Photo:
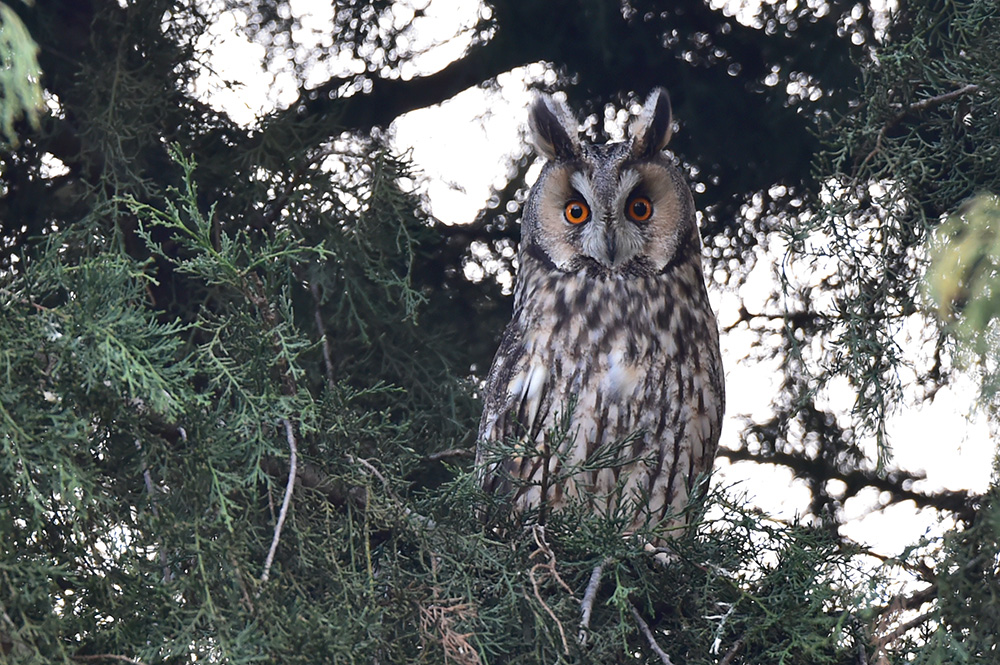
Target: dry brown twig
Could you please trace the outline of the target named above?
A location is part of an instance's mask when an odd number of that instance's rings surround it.
[[[536,550],[529,556],[529,560],[539,555],[547,556],[547,561],[536,564],[530,568],[528,572],[536,599],[555,622],[558,628],[564,651],[567,656],[570,652],[563,625],[549,605],[543,599],[540,592],[539,580],[536,576],[536,571],[540,569],[548,572],[572,598],[573,593],[571,589],[560,576],[556,568],[556,558],[547,544],[544,537],[544,525],[535,525],[532,529],[533,536],[537,546]]]
[[[451,449],[440,451],[426,455],[423,461],[428,462],[435,462],[456,457],[474,458],[475,453],[472,449],[460,448]]]
[[[456,598],[434,601],[431,605],[419,607],[421,636],[439,643],[443,647],[446,664],[451,660],[461,665],[482,665],[477,651],[468,641],[475,633],[461,633],[454,629],[454,623],[476,616],[476,610],[473,605]],[[437,596],[436,588],[433,595]]]

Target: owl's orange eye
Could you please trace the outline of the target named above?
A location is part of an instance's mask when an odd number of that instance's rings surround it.
[[[651,217],[653,209],[652,204],[648,197],[642,196],[637,196],[629,200],[626,207],[626,214],[632,221],[641,222],[645,222]]]
[[[571,200],[566,205],[564,209],[564,215],[566,220],[574,225],[586,222],[590,216],[590,210],[586,203],[579,200]]]

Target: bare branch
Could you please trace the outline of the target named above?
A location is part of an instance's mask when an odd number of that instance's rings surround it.
[[[979,86],[975,84],[968,84],[958,89],[909,104],[886,122],[877,135],[875,146],[858,167],[855,171],[860,171],[871,158],[879,152],[882,146],[882,142],[888,131],[901,122],[908,114],[920,112],[961,96],[979,91]]]
[[[931,610],[901,624],[891,632],[879,638],[876,642],[876,653],[877,653],[910,630],[925,623],[933,617],[935,610]]]
[[[454,457],[465,457],[470,458],[474,456],[474,451],[470,449],[454,448],[430,454],[424,457],[422,461],[429,462],[435,462]]]
[[[859,469],[843,472],[822,460],[813,459],[796,454],[779,451],[770,451],[763,453],[753,453],[745,448],[719,448],[718,456],[734,461],[751,461],[762,464],[773,464],[787,467],[800,477],[826,480],[835,479],[843,481],[847,486],[847,496],[853,496],[860,488],[871,487],[891,494],[891,504],[911,500],[920,508],[930,507],[953,513],[962,520],[971,520],[975,512],[971,507],[976,498],[968,492],[945,490],[933,493],[924,493],[911,489],[910,483],[924,479],[919,475],[896,469],[883,475],[873,470]]]
[[[589,628],[593,605],[600,582],[604,566],[607,561],[604,561],[594,568],[587,586],[582,603],[580,629],[578,635],[578,642],[583,645],[586,640],[586,632]]]
[[[966,94],[979,91],[979,86],[975,84],[968,84],[953,91],[925,99],[919,101],[909,105],[903,112],[904,114],[910,112],[918,112],[938,105]]]
[[[282,503],[275,527],[271,545],[264,564],[264,568],[260,580],[263,583],[267,582],[284,523],[293,493],[297,469],[297,445],[293,428],[291,423],[286,417],[282,420],[286,433],[286,437],[290,451],[290,460],[288,478]]]
[[[565,654],[569,655],[569,646],[562,623],[551,608],[543,599],[540,593],[539,581],[535,574],[538,569],[546,570],[572,597],[572,591],[558,573],[556,566],[556,559],[544,537],[544,525],[535,525],[532,529],[533,536],[537,546],[536,550],[529,556],[529,560],[540,554],[544,554],[548,557],[548,562],[535,564],[528,572],[533,588],[534,595],[538,601],[555,622],[559,631]]]
[[[95,654],[91,655],[79,655],[71,656],[72,661],[87,662],[102,660],[112,660],[127,663],[134,665],[146,665],[141,661],[116,654]]]
[[[363,458],[355,457],[351,455],[347,455],[348,460],[363,467],[383,484],[391,493],[391,487],[388,481],[380,471],[367,460]]]
[[[433,74],[409,79],[375,78],[365,75],[349,79],[334,77],[313,89],[303,91],[299,99],[277,115],[303,122],[314,122],[316,118],[330,119],[343,129],[365,132],[377,126],[387,126],[398,116],[410,111],[440,103],[469,88],[489,80],[506,71],[535,60],[534,56],[523,49],[512,49],[498,33],[489,41],[472,47],[461,57]],[[367,92],[344,93],[346,87],[359,87],[363,82],[370,86]],[[284,123],[276,122],[275,127]]]
[[[651,649],[660,659],[663,665],[673,665],[671,659],[658,644],[651,630],[636,608],[629,601],[629,607],[634,618],[641,632],[646,639]]]
[[[719,665],[730,665],[739,650],[742,646],[744,641],[742,637],[735,641],[731,647],[719,662]]]

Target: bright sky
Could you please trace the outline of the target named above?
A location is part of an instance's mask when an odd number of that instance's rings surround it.
[[[409,151],[422,176],[420,184],[436,217],[453,224],[471,221],[490,195],[490,185],[503,185],[507,156],[520,148],[531,98],[524,80],[545,77],[545,69],[538,65],[501,76],[498,95],[473,88],[438,106],[409,113],[393,123],[394,142],[400,151]],[[985,417],[968,417],[976,390],[971,380],[960,380],[942,389],[931,403],[917,405],[914,398],[888,420],[896,466],[926,472],[927,480],[918,487],[985,490],[990,482],[995,449]],[[296,82],[287,74],[262,74],[263,47],[251,43],[237,31],[248,18],[234,11],[222,14],[200,46],[212,52],[213,73],[206,73],[196,86],[202,97],[247,126],[268,111],[291,103],[297,96]],[[724,335],[723,352],[727,370],[727,419],[722,442],[734,448],[746,418],[763,419],[769,414],[769,401],[777,391],[776,360],[754,360],[754,337],[743,328]],[[410,36],[414,48],[424,52],[407,76],[438,69],[460,54],[469,42],[468,28],[477,20],[478,5],[462,0],[431,0]],[[880,499],[874,490],[846,503],[849,522],[844,534],[885,554],[895,554],[928,530],[938,531],[933,515],[919,514],[910,503],[869,515]],[[746,463],[734,465],[719,461],[717,482],[737,483],[761,509],[779,519],[790,519],[808,503],[808,490],[786,470]],[[785,250],[777,242],[761,257],[747,280],[737,291],[709,287],[722,326],[736,320],[741,301],[752,311],[761,311],[772,280],[771,267],[781,261]],[[310,17],[295,38],[306,49],[328,43],[329,5],[302,0],[292,2],[295,14]],[[853,401],[846,384],[834,384],[824,395],[830,405],[846,413]],[[317,65],[309,75],[309,85],[323,81],[336,68],[351,70],[351,62]],[[410,22],[413,14],[401,10],[396,21]],[[219,87],[219,80],[238,82],[235,88]],[[903,339],[902,346],[915,351],[915,342]]]

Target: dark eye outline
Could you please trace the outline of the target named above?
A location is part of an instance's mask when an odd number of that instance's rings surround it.
[[[591,213],[589,206],[583,200],[577,199],[571,199],[564,205],[564,217],[567,222],[573,225],[579,225],[585,223],[590,219]],[[573,215],[574,208],[579,208],[579,215]]]
[[[641,195],[630,197],[626,205],[625,211],[626,215],[631,221],[638,222],[645,222],[649,220],[653,213],[653,207],[652,203],[648,197]],[[634,209],[635,203],[640,203],[645,205],[645,214],[637,214]]]

